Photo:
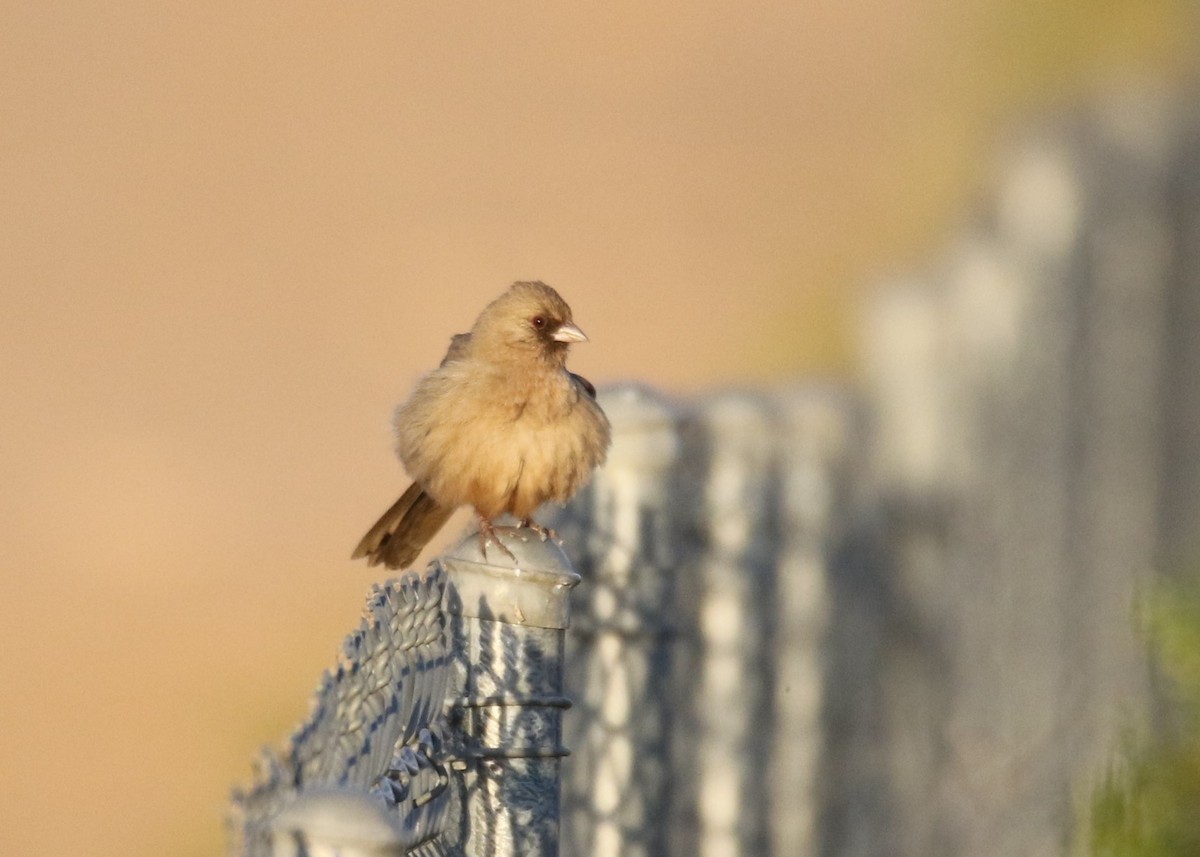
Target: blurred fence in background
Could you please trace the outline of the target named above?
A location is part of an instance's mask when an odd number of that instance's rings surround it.
[[[474,825],[510,831],[467,854],[557,854],[557,781],[562,743],[573,751],[562,771],[561,853],[570,857],[868,855],[1056,855],[1062,853],[1079,800],[1106,761],[1122,726],[1154,715],[1153,678],[1130,620],[1137,587],[1194,549],[1200,522],[1200,114],[1178,101],[1138,93],[1047,123],[1012,147],[988,207],[930,273],[883,286],[867,308],[862,387],[729,393],[684,402],[631,386],[601,393],[615,430],[609,464],[553,521],[583,578],[565,640],[553,622],[526,640],[526,616],[467,615],[459,599],[411,624],[448,623],[451,655],[421,656],[447,690],[448,708],[404,701],[364,719],[336,688],[377,674],[379,644],[348,646],[346,666],[323,684],[314,715],[241,802],[241,831],[294,830],[300,770],[308,785],[369,791],[389,830],[408,831],[385,850],[341,853],[398,853],[438,827],[415,854],[459,854]],[[389,585],[372,597],[367,628],[397,625]],[[445,583],[445,562],[425,582],[407,582],[425,612]],[[555,669],[576,709],[561,721]],[[415,836],[408,815],[423,807],[428,818]],[[367,756],[373,776],[359,782],[357,760]],[[335,709],[353,721],[336,725],[324,713]]]
[[[728,393],[694,404],[670,403],[643,389],[607,390],[602,401],[615,429],[610,462],[591,487],[554,521],[567,546],[577,551],[582,578],[568,639],[567,691],[582,712],[568,720],[567,741],[573,752],[565,780],[564,853],[572,855],[815,854],[832,777],[829,717],[845,728],[862,713],[847,701],[873,682],[867,662],[877,655],[879,629],[863,610],[875,597],[867,584],[875,524],[856,504],[852,492],[862,483],[860,422],[849,399],[835,390],[768,394]],[[844,647],[830,643],[848,633]]]
[[[1139,91],[1045,123],[1010,147],[987,205],[927,274],[882,284],[866,306],[863,383],[853,397],[832,390],[722,396],[674,404],[628,389],[604,399],[618,431],[611,464],[557,520],[584,576],[569,637],[567,687],[584,713],[569,720],[564,840],[572,857],[624,855],[1056,855],[1062,853],[1081,799],[1109,759],[1122,728],[1154,717],[1153,678],[1132,620],[1138,586],[1194,554],[1200,534],[1200,112],[1186,103]]]
[[[888,285],[873,306],[865,336],[875,455],[876,499],[886,519],[889,604],[881,686],[893,834],[903,853],[1033,855],[1060,854],[1073,811],[1114,750],[1119,729],[1153,716],[1152,679],[1132,621],[1135,594],[1159,569],[1169,571],[1196,550],[1200,518],[1200,117],[1191,104],[1139,91],[1049,122],[1010,149],[991,204],[935,270],[922,278]]]

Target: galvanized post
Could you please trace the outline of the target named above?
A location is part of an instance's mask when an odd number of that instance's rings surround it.
[[[448,576],[445,601],[453,661],[450,698],[452,731],[458,736],[458,825],[446,837],[465,854],[492,857],[555,857],[559,854],[560,764],[567,751],[562,745],[561,714],[570,704],[563,694],[564,635],[569,619],[568,593],[580,580],[559,545],[528,529],[497,528],[498,535],[517,561],[492,542],[484,555],[478,536],[470,536],[439,561]]]
[[[775,561],[772,602],[762,608],[769,613],[769,689],[773,729],[768,737],[768,854],[796,857],[826,853],[828,836],[821,826],[829,823],[830,806],[840,804],[842,794],[830,794],[829,714],[839,702],[847,720],[855,713],[848,699],[862,699],[861,681],[870,673],[835,672],[839,668],[857,666],[858,645],[849,647],[851,656],[840,655],[829,644],[838,590],[847,586],[846,560],[842,556],[850,520],[850,452],[854,447],[854,415],[848,397],[828,391],[808,390],[783,393],[773,398],[777,415],[779,496],[776,508],[779,552]],[[870,628],[857,611],[838,614],[839,623],[855,619],[855,634],[869,637]],[[865,593],[853,593],[862,601]]]
[[[705,401],[690,424],[684,450],[696,456],[694,525],[707,549],[685,572],[695,582],[688,611],[694,611],[697,662],[694,669],[691,717],[694,721],[691,795],[686,800],[694,806],[695,824],[690,838],[679,831],[669,853],[717,857],[744,857],[766,853],[768,840],[766,771],[771,729],[767,666],[770,662],[768,611],[774,600],[773,584],[779,537],[772,520],[777,496],[775,427],[769,403],[761,396],[728,393]]]

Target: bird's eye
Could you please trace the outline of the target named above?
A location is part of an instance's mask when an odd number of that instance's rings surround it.
[[[537,329],[542,329],[546,327],[547,321],[545,317],[541,316],[535,316],[531,321],[532,325]]]

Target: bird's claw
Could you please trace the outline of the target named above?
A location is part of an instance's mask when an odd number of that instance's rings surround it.
[[[487,547],[489,543],[493,543],[516,564],[518,563],[517,557],[501,540],[496,532],[494,527],[490,521],[480,517],[480,529],[479,533],[481,553],[485,561],[487,560]]]
[[[524,528],[532,529],[538,534],[541,541],[553,540],[557,543],[561,543],[558,534],[552,529],[537,524],[531,519],[524,519],[520,521],[520,526]]]

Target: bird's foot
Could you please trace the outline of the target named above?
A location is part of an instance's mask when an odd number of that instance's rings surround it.
[[[491,521],[480,516],[479,521],[479,533],[481,552],[485,561],[487,558],[487,547],[489,543],[493,543],[516,564],[518,562],[517,558],[512,552],[500,539]]]
[[[552,540],[556,542],[560,542],[558,535],[553,529],[536,524],[532,519],[527,518],[522,520],[518,523],[521,527],[531,529],[538,533],[541,541]]]

